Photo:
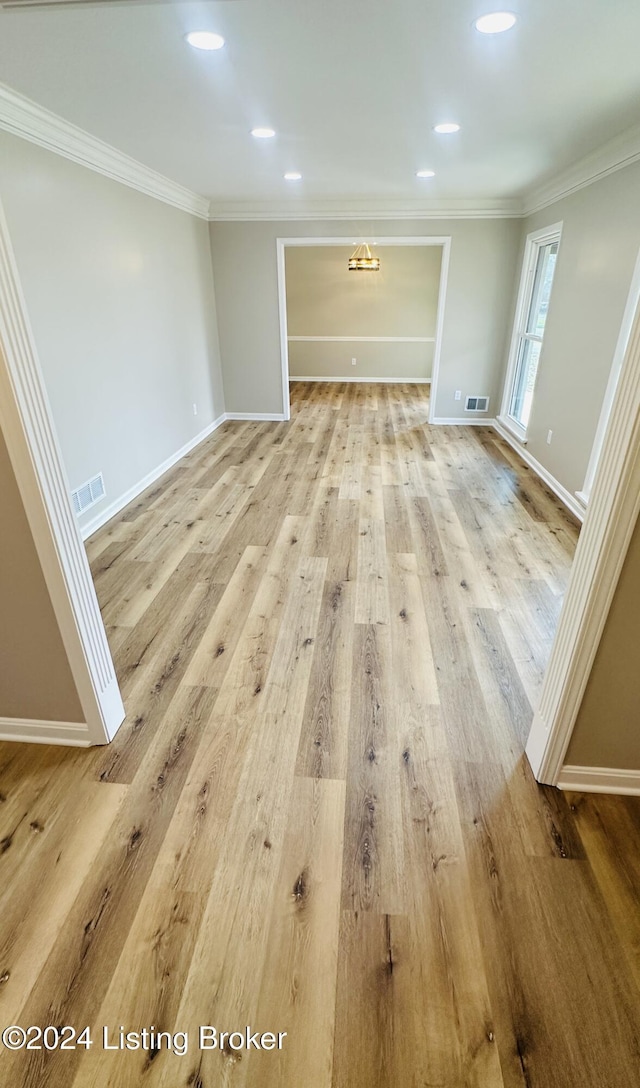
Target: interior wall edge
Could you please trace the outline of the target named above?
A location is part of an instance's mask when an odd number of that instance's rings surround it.
[[[179,461],[217,429],[229,417],[224,412],[192,439],[148,473],[144,477],[100,511],[89,521],[80,527],[81,535],[85,541],[135,499]]]
[[[551,489],[577,520],[582,524],[586,511],[584,505],[573,495],[534,457],[528,451],[496,418],[490,422],[496,431]]]

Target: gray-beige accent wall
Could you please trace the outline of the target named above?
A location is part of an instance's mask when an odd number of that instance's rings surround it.
[[[0,431],[0,492],[2,527],[0,534],[0,718],[74,723],[85,721],[59,628],[5,442]]]
[[[370,242],[382,237],[449,236],[452,240],[445,306],[440,375],[436,401],[437,417],[464,417],[465,395],[490,395],[488,416],[494,416],[512,311],[521,223],[518,219],[428,220],[376,221],[371,222],[328,221],[211,222],[210,227],[223,376],[227,411],[278,414],[283,410],[276,245],[277,238],[308,237],[359,239],[367,229]],[[463,402],[454,400],[457,388],[462,392]]]
[[[84,514],[82,525],[135,488],[137,484],[202,432],[224,409],[208,227],[206,222],[15,136],[0,131],[0,191],[69,482],[74,489],[102,471],[107,496]]]
[[[443,246],[378,246],[371,250],[380,260],[379,271],[350,271],[347,263],[355,247],[351,246],[291,246],[285,252],[289,371],[291,377],[343,378],[349,380],[430,380],[434,355]]]
[[[640,703],[639,630],[638,617],[640,613],[640,523],[638,523],[631,541],[606,622],[564,763],[572,766],[640,770]]]

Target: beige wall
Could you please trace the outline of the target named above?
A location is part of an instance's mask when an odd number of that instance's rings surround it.
[[[290,335],[345,336],[402,336],[431,337],[435,336],[442,246],[379,246],[372,250],[380,259],[380,271],[372,273],[348,271],[348,260],[355,247],[345,246],[292,246],[285,250],[288,329]]]
[[[0,499],[2,510],[2,528],[0,538],[0,717],[70,722],[82,722],[84,718],[66,654],[5,443],[4,438],[0,432]]]
[[[513,294],[521,225],[518,220],[427,220],[366,223],[372,237],[450,236],[452,240],[436,410],[440,417],[462,416],[461,405],[454,398],[456,388],[467,394],[491,395],[489,415],[495,414]],[[330,237],[359,238],[363,231],[363,223],[344,221],[287,221],[283,222],[215,222],[211,224],[212,249],[226,407],[233,412],[280,413],[282,409],[280,342],[277,281],[276,239],[280,237]]]
[[[366,343],[360,342],[340,343],[290,342],[289,347],[290,376],[301,378],[306,377],[385,380],[401,380],[425,381],[431,378],[434,351],[434,343]],[[357,359],[356,365],[352,366],[352,357]]]
[[[640,685],[638,617],[640,613],[640,524],[638,522],[629,548],[587,686],[565,761],[567,765],[639,770],[640,766]]]
[[[70,484],[74,488],[102,470],[108,496],[83,516],[88,521],[194,437],[224,409],[207,223],[18,138],[0,132],[0,190]]]
[[[435,338],[442,252],[441,246],[384,246],[374,250],[381,259],[379,272],[354,273],[348,269],[348,260],[354,246],[288,247],[285,252],[288,336],[346,337],[350,336]],[[289,368],[291,376],[311,376],[359,378],[430,378],[434,348],[433,343],[342,342],[289,342]]]
[[[563,229],[527,443],[528,450],[570,493],[582,489],[640,242],[640,162],[586,187],[523,221],[521,248],[528,233],[562,220]],[[545,443],[548,430],[553,430],[552,445]]]

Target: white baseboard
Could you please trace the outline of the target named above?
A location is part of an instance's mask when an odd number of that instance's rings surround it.
[[[363,377],[303,376],[295,376],[289,375],[289,382],[316,382],[339,383],[357,383],[380,384],[431,384],[431,378],[397,377]]]
[[[91,743],[87,724],[0,717],[0,740],[70,746],[89,747]]]
[[[287,417],[282,413],[246,413],[226,412],[225,419],[231,421],[262,421],[267,422],[271,421],[276,422],[286,421]]]
[[[492,420],[492,424],[497,433],[503,438],[549,487],[573,515],[578,520],[582,523],[585,515],[585,509],[571,493],[535,458],[527,450],[498,420]]]
[[[82,540],[85,540],[92,535],[172,467],[183,457],[213,433],[228,417],[224,412],[182,447],[116,499],[97,513],[91,520],[81,527]]]
[[[465,417],[437,417],[429,421],[430,425],[443,426],[479,426],[492,427],[496,421],[490,417],[471,418]]]
[[[640,796],[640,770],[633,770],[575,766],[565,765],[560,772],[557,784],[558,788],[569,791],[630,795]]]

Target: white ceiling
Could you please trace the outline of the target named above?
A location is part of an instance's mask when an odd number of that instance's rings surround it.
[[[224,0],[208,3],[110,2],[100,6],[0,11],[0,81],[185,186],[219,203],[318,200],[482,199],[516,197],[640,120],[640,2],[636,0],[447,0]],[[480,35],[471,25],[478,14],[505,7],[519,14],[514,30],[492,37]],[[187,46],[182,37],[189,29],[215,29],[228,43],[220,52],[200,53]],[[431,125],[452,118],[463,126],[456,136],[436,136]],[[266,124],[278,130],[274,140],[254,141],[248,130]],[[286,183],[281,175],[289,169],[303,172],[302,183]],[[421,168],[435,169],[437,178],[418,182],[414,173]]]

